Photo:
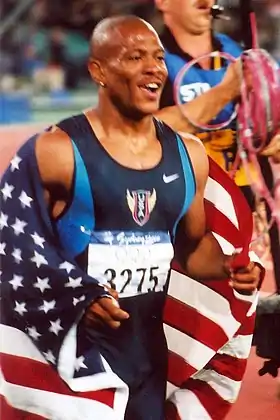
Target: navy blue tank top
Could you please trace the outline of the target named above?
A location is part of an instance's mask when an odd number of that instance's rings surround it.
[[[154,120],[157,136],[162,148],[162,158],[154,168],[145,170],[136,170],[125,167],[116,162],[106,151],[96,137],[85,115],[79,115],[61,122],[58,126],[67,133],[72,141],[75,161],[75,169],[72,201],[66,210],[56,222],[56,227],[61,244],[89,275],[117,290],[119,294],[121,307],[130,313],[130,317],[117,331],[106,327],[86,328],[80,324],[80,351],[85,352],[87,348],[95,346],[112,368],[127,384],[136,386],[159,365],[162,370],[166,363],[165,341],[162,324],[162,315],[171,261],[173,257],[173,240],[178,223],[189,207],[195,194],[195,181],[191,162],[186,148],[181,138],[162,122]]]

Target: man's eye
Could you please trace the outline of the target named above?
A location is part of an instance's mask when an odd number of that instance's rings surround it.
[[[130,59],[128,60],[135,61],[141,60],[141,56],[132,56],[128,58]]]
[[[165,57],[163,56],[159,56],[156,58],[160,61],[164,61],[165,59]]]

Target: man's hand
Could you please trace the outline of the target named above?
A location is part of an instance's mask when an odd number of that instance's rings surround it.
[[[252,76],[248,70],[244,68],[242,70],[242,64],[241,59],[237,59],[236,61],[231,63],[228,67],[222,80],[221,85],[226,86],[230,94],[232,100],[236,100],[240,96],[241,92],[241,87],[242,79],[244,78],[248,87],[250,88],[252,84]]]
[[[272,139],[269,144],[261,153],[264,156],[271,157],[273,162],[276,163],[280,163],[280,131],[279,133],[275,135]]]
[[[259,265],[254,262],[250,262],[247,267],[241,268],[234,270],[231,267],[232,257],[229,257],[225,264],[226,269],[229,274],[230,278],[230,284],[237,292],[245,295],[249,295],[254,293],[259,286],[262,279],[262,271]]]
[[[226,71],[223,79],[221,83],[222,85],[226,86],[229,92],[232,99],[233,100],[237,99],[240,95],[240,90],[242,77],[242,73],[241,64],[240,60],[236,60],[235,62],[231,63],[228,67]]]
[[[108,297],[104,297],[100,298],[96,301],[90,305],[85,314],[84,318],[87,325],[93,327],[96,325],[104,324],[114,329],[120,328],[121,322],[129,318],[129,314],[120,308],[117,300],[118,298],[118,293],[112,289],[109,289],[109,292],[112,296],[112,298]]]

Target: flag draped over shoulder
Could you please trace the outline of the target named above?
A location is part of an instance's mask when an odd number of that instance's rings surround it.
[[[48,419],[74,420],[96,419],[119,420],[123,418],[128,395],[128,388],[110,369],[101,355],[77,355],[77,325],[87,305],[95,298],[104,294],[104,290],[96,281],[79,269],[76,263],[60,247],[45,205],[34,151],[35,137],[25,144],[14,157],[1,182],[0,241],[1,273],[1,337],[0,344],[1,366],[1,418],[10,420],[27,418],[31,420]],[[205,419],[222,419],[237,396],[250,349],[253,329],[256,296],[242,296],[232,290],[227,281],[212,281],[202,284],[187,277],[174,261],[165,313],[165,329],[169,349],[168,418],[185,420],[198,418]],[[243,197],[237,188],[217,165],[210,161],[210,174],[205,194],[208,226],[215,234],[225,253],[231,254],[236,248],[246,248],[252,234],[252,220]]]
[[[1,405],[2,418],[11,420],[17,417],[10,412],[10,405],[24,412],[33,413],[49,419],[92,419],[92,412],[96,412],[99,418],[113,419],[111,407],[116,403],[115,393],[110,389],[115,387],[119,390],[117,402],[120,406],[119,413],[123,412],[128,396],[127,386],[109,368],[98,354],[95,363],[89,363],[81,354],[77,359],[77,325],[85,309],[93,299],[106,294],[105,290],[92,278],[83,272],[59,245],[46,207],[35,155],[35,146],[36,136],[24,145],[12,160],[1,181],[0,242],[1,270],[1,380],[1,394],[6,398]],[[98,389],[101,383],[101,388],[109,389],[105,394],[87,394]]]
[[[224,419],[232,405],[237,399],[252,343],[258,294],[247,296],[241,295],[231,288],[228,281],[219,281],[213,280],[203,284],[186,276],[178,264],[174,260],[164,318],[169,354],[167,420],[213,419],[218,420]],[[252,235],[252,218],[246,202],[241,192],[222,169],[210,159],[210,172],[205,193],[207,223],[209,228],[214,234],[225,254],[231,255],[235,250],[242,250],[238,264],[247,264],[248,248]],[[258,262],[257,256],[250,253],[250,259]]]

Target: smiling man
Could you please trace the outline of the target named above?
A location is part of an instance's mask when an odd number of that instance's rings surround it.
[[[7,202],[1,214],[2,240],[9,247],[21,248],[23,253],[35,257],[22,259],[15,278],[11,280],[11,262],[8,251],[3,253],[2,297],[5,302],[2,311],[9,324],[29,335],[48,362],[54,365],[71,389],[93,390],[121,386],[127,391],[122,394],[122,403],[113,403],[117,419],[136,420],[163,420],[167,370],[167,350],[162,321],[171,261],[176,248],[180,246],[180,261],[187,274],[201,282],[215,278],[222,281],[231,275],[231,285],[238,293],[252,294],[258,285],[260,270],[253,262],[237,270],[230,270],[231,257],[224,255],[212,234],[206,232],[204,205],[204,192],[208,174],[208,159],[201,143],[192,139],[183,139],[163,123],[152,116],[158,110],[160,97],[167,75],[163,47],[154,29],[147,23],[134,16],[106,19],[97,26],[92,35],[89,68],[92,79],[99,85],[99,101],[97,107],[60,123],[49,131],[37,136],[26,143],[2,179]],[[7,222],[15,218],[24,219],[20,225],[23,236],[14,234],[15,227]],[[57,418],[58,406],[47,403],[48,418]],[[99,412],[93,410],[90,417],[72,413],[69,418],[102,418]],[[11,185],[22,190],[20,203]],[[36,233],[27,235],[30,229]]]

